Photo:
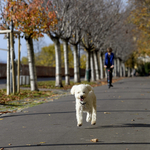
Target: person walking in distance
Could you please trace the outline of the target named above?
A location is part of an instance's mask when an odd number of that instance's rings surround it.
[[[113,87],[112,82],[112,73],[114,66],[114,54],[112,52],[112,48],[110,47],[108,48],[107,49],[107,53],[105,55],[105,61],[104,65],[105,63],[104,67],[106,68],[107,76],[108,87],[111,88],[109,87]]]

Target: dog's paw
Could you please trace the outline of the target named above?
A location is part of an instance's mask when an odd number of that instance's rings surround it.
[[[91,125],[96,125],[96,122],[91,122]]]
[[[77,124],[78,127],[81,127],[83,125],[81,124]]]

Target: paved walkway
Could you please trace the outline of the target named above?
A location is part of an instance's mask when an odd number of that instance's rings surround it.
[[[0,118],[0,148],[4,148],[4,150],[150,150],[150,82],[150,78],[127,78],[115,83],[113,88],[108,90],[107,86],[102,86],[94,88],[95,93],[97,98],[97,124],[94,126],[89,125],[91,124],[85,122],[85,114],[84,117],[84,122],[82,127],[76,127],[75,106],[75,100],[73,96],[66,96],[52,102],[43,104],[35,107],[24,110],[19,113],[11,114],[4,116]],[[95,138],[99,138],[99,142],[93,144],[90,140]]]

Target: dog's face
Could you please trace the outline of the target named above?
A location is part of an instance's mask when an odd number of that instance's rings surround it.
[[[87,85],[83,84],[79,84],[81,85],[74,85],[71,90],[71,93],[73,96],[74,94],[76,99],[80,99],[80,101],[84,101],[86,98],[88,94],[92,89],[93,91],[93,89],[90,85],[86,84]]]

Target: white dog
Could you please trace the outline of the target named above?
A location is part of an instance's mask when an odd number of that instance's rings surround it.
[[[82,126],[83,116],[83,112],[87,112],[87,114],[86,121],[89,122],[91,121],[91,124],[94,125],[96,124],[96,97],[94,93],[93,89],[90,85],[86,84],[81,84],[79,85],[74,85],[71,90],[71,94],[74,95],[75,95],[76,101],[76,112],[77,126]]]

